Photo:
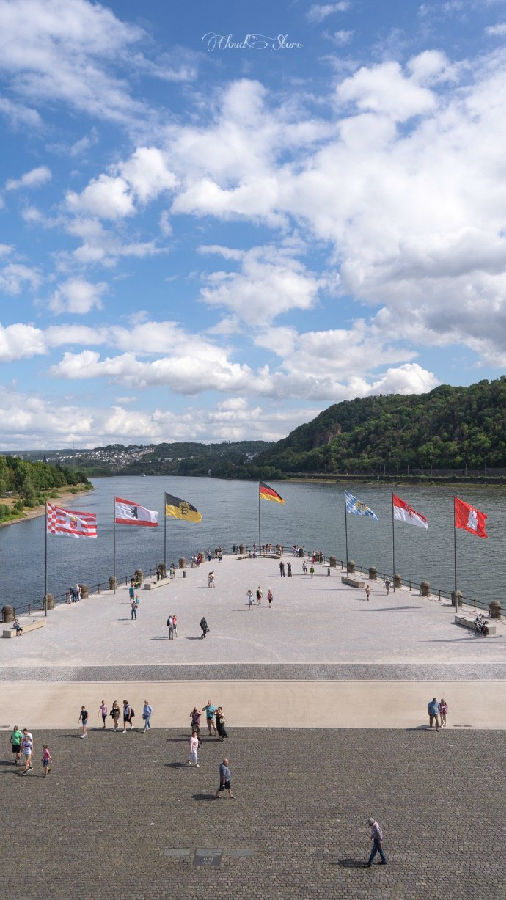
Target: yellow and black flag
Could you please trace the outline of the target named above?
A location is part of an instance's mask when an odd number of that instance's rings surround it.
[[[259,495],[260,499],[268,500],[278,502],[284,505],[285,500],[273,489],[269,486],[263,482],[259,482]]]
[[[167,516],[185,520],[194,523],[198,523],[202,521],[202,514],[191,504],[187,501],[172,495],[165,493],[165,515]]]

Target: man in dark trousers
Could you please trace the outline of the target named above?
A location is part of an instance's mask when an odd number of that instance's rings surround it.
[[[227,790],[230,798],[235,799],[231,789],[231,773],[228,758],[224,758],[219,767],[219,774],[220,782],[215,797],[218,798],[221,791]]]
[[[206,620],[203,616],[199,623],[202,632],[201,636],[201,640],[205,638],[208,631],[210,630]]]
[[[387,859],[382,847],[382,842],[383,836],[382,831],[377,821],[373,817],[369,817],[368,823],[371,827],[371,840],[373,841],[373,845],[371,851],[368,862],[364,865],[367,867],[371,867],[377,852],[379,852],[381,858],[380,865],[387,865]]]

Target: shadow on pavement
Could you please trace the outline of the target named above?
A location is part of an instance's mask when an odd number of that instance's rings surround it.
[[[361,869],[366,867],[366,863],[361,859],[360,860],[352,858],[337,859],[339,860],[330,861],[332,865],[337,865],[344,868],[351,868],[349,869],[357,868]]]
[[[199,793],[192,795],[193,799],[197,801],[214,801],[216,798],[215,794],[210,794]]]

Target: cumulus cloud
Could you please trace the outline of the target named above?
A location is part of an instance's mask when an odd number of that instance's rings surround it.
[[[37,289],[41,281],[40,272],[36,269],[17,262],[12,262],[0,268],[0,290],[11,295],[19,295],[27,286],[33,290]]]
[[[46,166],[41,166],[24,173],[19,179],[9,179],[5,185],[5,190],[10,191],[24,189],[29,189],[36,188],[48,182],[51,178],[51,170]]]
[[[34,326],[22,323],[15,323],[4,328],[0,323],[0,361],[7,362],[17,359],[27,358],[46,352],[46,343],[42,331]]]
[[[50,299],[49,307],[55,314],[70,313],[81,315],[89,313],[94,307],[98,308],[102,307],[101,298],[108,287],[104,282],[93,284],[81,278],[73,278],[68,280],[57,288]]]

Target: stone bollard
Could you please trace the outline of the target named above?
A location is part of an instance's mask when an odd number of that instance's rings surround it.
[[[501,606],[500,602],[496,600],[492,600],[489,604],[489,614],[491,619],[501,619]]]
[[[118,579],[113,576],[109,576],[109,590],[114,590],[117,588],[118,584]]]
[[[462,594],[460,591],[454,592],[456,591],[452,591],[451,594],[451,601],[453,606],[458,607],[462,606]]]
[[[377,568],[373,566],[374,567],[369,567],[369,580],[377,580]]]
[[[80,584],[81,594],[81,599],[87,599],[89,596],[89,589],[88,585],[84,584]]]
[[[4,605],[1,610],[2,620],[5,623],[14,621],[15,617],[15,610],[13,606],[9,605]]]
[[[394,589],[401,588],[402,586],[402,580],[400,575],[398,574],[394,574],[393,579],[393,583]]]
[[[180,557],[178,563],[180,569],[184,569],[186,566],[186,560],[184,557]]]
[[[347,566],[347,572],[350,573],[354,573],[355,571],[355,561],[351,560],[349,560]]]
[[[424,597],[428,597],[430,594],[430,587],[431,587],[429,582],[424,580],[420,584],[420,595]]]
[[[49,593],[47,594],[46,594],[43,600],[43,609],[44,607],[50,610],[54,609],[55,604],[55,600],[54,595],[53,595]]]
[[[245,545],[243,544],[242,543],[239,547],[239,555],[244,556],[246,551]]]
[[[337,567],[337,558],[334,556],[330,556],[329,559],[329,567],[333,568]]]

